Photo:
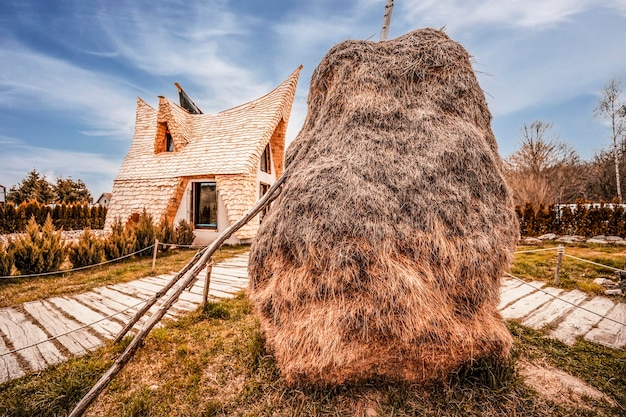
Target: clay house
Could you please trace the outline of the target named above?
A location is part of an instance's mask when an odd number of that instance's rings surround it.
[[[164,219],[176,226],[182,218],[194,226],[196,238],[193,244],[209,244],[223,230],[243,216],[269,188],[283,172],[285,137],[301,65],[284,82],[267,94],[255,100],[215,114],[204,114],[177,83],[180,104],[173,103],[164,97],[159,97],[158,108],[154,108],[138,97],[135,130],[131,146],[114,182],[105,225],[107,230],[117,217],[125,223],[146,209],[157,223]],[[261,220],[259,216],[243,227],[227,242],[233,244],[249,242],[255,235]]]

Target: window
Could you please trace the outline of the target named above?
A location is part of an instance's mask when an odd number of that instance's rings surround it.
[[[166,125],[166,151],[169,152],[174,152],[174,143],[173,139],[169,130]]]
[[[271,159],[269,143],[265,148],[261,157],[260,166],[261,171],[268,173],[271,173]]]
[[[216,182],[199,182],[194,184],[194,192],[193,197],[194,205],[193,210],[194,224],[195,228],[217,229],[217,201]]]
[[[269,185],[264,183],[260,183],[259,198],[261,198],[269,191],[270,187]],[[260,213],[260,221],[262,222],[263,219],[267,213],[269,209],[268,205],[267,205],[265,206],[264,206]]]

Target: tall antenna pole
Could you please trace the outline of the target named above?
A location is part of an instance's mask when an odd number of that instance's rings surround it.
[[[386,2],[385,9],[379,41],[384,41],[388,39],[388,35],[394,4],[394,0],[387,0]]]

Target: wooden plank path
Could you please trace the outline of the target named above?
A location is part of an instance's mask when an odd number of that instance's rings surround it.
[[[143,304],[176,275],[176,273],[142,278],[131,282],[115,284],[97,288],[87,293],[58,297],[25,303],[19,306],[0,309],[0,384],[68,359],[71,355],[81,355],[94,350],[115,337],[125,324]],[[230,259],[213,266],[209,295],[210,299],[230,298],[247,286],[247,271],[248,253]],[[202,271],[193,286],[182,294],[169,311],[165,318],[174,318],[186,312],[196,309],[201,304],[206,271]],[[162,297],[134,327],[134,331],[140,329],[151,314],[155,312],[170,293]]]
[[[73,355],[81,355],[95,349],[114,337],[139,308],[175,275],[175,273],[148,277],[129,282],[100,287],[86,293],[30,302],[19,306],[0,309],[0,383],[16,378],[64,360]],[[626,304],[615,302],[606,297],[590,297],[576,290],[570,292],[547,286],[542,282],[524,282],[511,278],[504,278],[502,282],[499,309],[505,319],[519,320],[522,324],[537,329],[548,325],[551,330],[550,336],[571,344],[579,337],[613,348],[623,348],[626,344]],[[247,273],[248,253],[221,262],[213,267],[209,295],[212,299],[229,298],[247,286],[248,280]],[[201,302],[206,272],[202,272],[191,289],[183,292],[166,317],[173,318],[198,307]],[[135,325],[134,332],[141,328],[149,316],[159,308],[166,295],[150,309],[147,315]]]

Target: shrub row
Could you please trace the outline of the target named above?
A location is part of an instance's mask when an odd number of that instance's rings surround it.
[[[580,200],[574,210],[564,206],[559,210],[558,206],[552,205],[547,207],[542,205],[535,207],[528,202],[524,207],[517,205],[516,210],[519,219],[521,236],[537,236],[547,233],[554,233],[558,235],[580,235],[586,237],[590,237],[598,235],[613,235],[626,237],[626,212],[623,207],[617,205],[613,207],[605,204],[593,205]]]
[[[50,216],[54,227],[58,230],[81,230],[86,228],[97,229],[102,229],[106,218],[107,208],[96,205],[90,206],[86,203],[46,205],[40,203],[36,201],[22,202],[17,208],[13,204],[0,205],[0,234],[20,233],[25,232],[29,220],[34,217],[38,225],[43,225],[47,217]]]
[[[7,245],[0,244],[0,276],[9,276],[14,266],[20,274],[27,275],[58,271],[63,261],[68,258],[73,268],[97,264],[105,260],[113,260],[149,248],[154,244],[155,238],[164,243],[180,245],[190,245],[195,237],[192,226],[183,220],[174,228],[165,221],[155,226],[151,217],[144,210],[137,223],[122,224],[119,218],[115,220],[110,234],[105,238],[99,238],[88,229],[84,230],[77,242],[69,244],[63,242],[61,232],[55,230],[51,216],[49,214],[41,227],[34,216],[28,221],[25,233],[9,240]],[[136,256],[148,256],[152,254],[152,250],[145,250],[136,254]],[[161,246],[160,250],[165,252],[170,246]]]

